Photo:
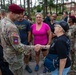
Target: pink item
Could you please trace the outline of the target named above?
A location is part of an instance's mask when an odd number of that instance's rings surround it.
[[[38,44],[45,45],[48,43],[47,31],[50,30],[49,24],[48,26],[46,23],[43,23],[41,28],[38,30],[36,30],[36,24],[34,24],[31,26],[31,30],[34,37],[34,44]]]

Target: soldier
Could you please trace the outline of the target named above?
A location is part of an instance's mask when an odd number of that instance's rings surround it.
[[[2,20],[6,15],[6,13],[5,9],[1,9],[0,11],[1,17]]]
[[[4,9],[0,9],[0,23],[1,21],[6,15],[6,11]],[[1,34],[1,23],[0,25],[0,36]]]
[[[1,20],[0,22],[0,36],[1,34]],[[1,40],[1,35],[0,38]]]
[[[15,24],[14,25],[14,21],[15,21],[19,18],[19,14],[22,13],[23,13],[24,9],[15,4],[13,4],[9,5],[9,6],[8,10],[9,8],[9,12],[7,16],[8,17],[5,17],[2,21],[1,19],[2,28],[1,41],[3,46],[4,52],[4,56],[5,60],[9,63],[9,67],[11,71],[12,71],[14,75],[23,75],[23,53],[27,54],[29,52],[27,51],[34,48],[34,46],[30,46],[24,45],[20,42],[20,38],[18,32],[18,30]]]
[[[74,69],[76,73],[76,30],[74,34],[75,34],[75,42],[74,46],[75,52],[74,63]],[[76,25],[76,17],[75,19],[75,27]]]
[[[74,69],[74,63],[75,51],[74,44],[75,46],[75,35],[76,29],[76,25],[74,25],[74,21],[76,21],[74,19],[76,18],[70,17],[68,22],[69,22],[70,27],[68,28],[70,28],[67,34],[69,37],[71,41],[71,58],[72,62],[71,69]]]

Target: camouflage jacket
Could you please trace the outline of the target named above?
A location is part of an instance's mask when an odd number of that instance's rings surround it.
[[[8,63],[14,65],[14,67],[13,65],[14,69],[17,69],[21,67],[22,65],[23,58],[22,54],[25,52],[26,55],[29,49],[30,51],[30,46],[28,46],[21,44],[19,35],[18,30],[16,26],[15,24],[14,26],[14,24],[9,18],[5,17],[2,21],[1,19],[2,28],[1,41],[4,51],[4,57]]]
[[[0,40],[1,38],[1,19],[0,21]]]
[[[71,41],[71,49],[74,48],[75,40],[76,36],[75,38],[76,34],[76,25],[73,25],[69,27],[69,30],[67,34],[69,37]]]

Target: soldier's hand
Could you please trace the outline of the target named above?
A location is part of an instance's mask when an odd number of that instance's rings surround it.
[[[38,44],[34,46],[34,50],[37,52],[41,49],[41,45],[39,44]]]
[[[28,49],[27,55],[30,55],[31,53],[30,49],[29,51]]]

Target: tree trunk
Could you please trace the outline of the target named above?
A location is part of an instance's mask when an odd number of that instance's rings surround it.
[[[59,5],[61,14],[63,13],[63,0],[60,1],[61,4],[57,4]]]
[[[51,2],[49,5],[50,13],[52,13],[51,10],[52,7]],[[50,1],[51,1],[52,0],[50,0]]]
[[[12,0],[10,0],[10,4],[12,4]]]
[[[25,8],[25,0],[24,1],[24,10]]]
[[[28,18],[30,18],[30,0],[27,0],[27,8],[28,14]]]
[[[58,0],[56,0],[56,14],[57,14],[58,2]]]
[[[5,0],[3,0],[3,9],[5,9]]]
[[[71,7],[70,12],[72,9],[72,0],[71,1]]]
[[[46,12],[46,8],[45,10],[46,4],[46,0],[43,0],[44,4],[43,5],[43,11],[44,17],[45,19]]]
[[[47,15],[47,0],[45,0],[45,9]]]
[[[21,0],[20,1],[20,6],[23,6],[21,4]]]
[[[1,9],[2,7],[2,0],[1,1]]]
[[[64,10],[64,0],[63,0],[63,3],[62,6],[63,4],[62,9],[62,13]]]
[[[31,3],[31,11],[32,9],[32,0],[30,1]]]
[[[50,8],[50,13],[52,13],[51,10],[51,5],[50,3],[49,10]]]

